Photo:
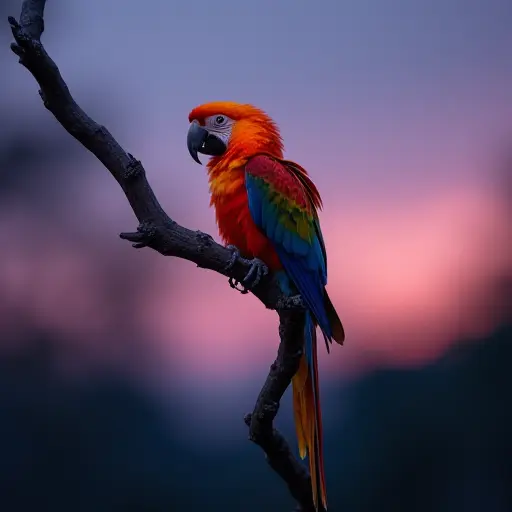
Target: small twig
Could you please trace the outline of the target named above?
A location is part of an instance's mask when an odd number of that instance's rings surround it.
[[[243,263],[238,261],[228,268],[232,254],[230,250],[216,243],[211,236],[205,233],[188,229],[176,223],[163,210],[146,178],[146,172],[141,162],[125,151],[105,127],[98,124],[83,111],[73,98],[57,66],[47,53],[40,40],[44,27],[44,15],[45,0],[24,0],[22,6],[19,24],[12,16],[8,18],[15,41],[10,48],[19,58],[19,62],[34,76],[40,87],[39,92],[45,106],[65,129],[87,149],[106,167],[122,188],[139,222],[137,232],[121,233],[120,237],[131,242],[136,249],[149,247],[163,255],[179,257],[193,262],[199,267],[215,271],[241,283],[247,271]],[[313,510],[310,479],[307,470],[295,458],[282,435],[273,428],[273,421],[277,413],[280,401],[298,367],[303,341],[304,305],[300,296],[288,298],[282,294],[277,281],[273,275],[267,275],[250,291],[268,308],[278,310],[280,317],[280,344],[277,358],[260,393],[253,413],[244,418],[249,427],[250,438],[264,450],[270,465],[286,482],[291,493],[304,512]]]

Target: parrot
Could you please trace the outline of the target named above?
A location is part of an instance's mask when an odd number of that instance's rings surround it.
[[[305,169],[295,162],[283,158],[284,145],[278,126],[266,112],[252,105],[226,101],[216,101],[197,106],[189,114],[189,128],[187,136],[187,148],[194,161],[201,164],[198,153],[208,156],[207,171],[211,206],[214,210],[220,236],[232,252],[231,267],[238,258],[249,263],[250,268],[243,282],[245,292],[257,284],[270,269],[278,281],[282,293],[287,296],[300,294],[305,305],[303,353],[296,373],[292,379],[292,395],[295,427],[300,458],[308,457],[314,507],[318,511],[320,501],[327,510],[327,501],[323,454],[323,439],[319,387],[316,327],[320,327],[328,352],[333,340],[342,345],[345,338],[344,328],[325,288],[327,281],[327,254],[317,211],[322,210],[322,201],[318,190]]]

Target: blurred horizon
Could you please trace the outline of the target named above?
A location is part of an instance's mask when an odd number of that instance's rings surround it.
[[[474,453],[504,426],[478,416],[465,401],[464,389],[487,384],[477,402],[500,419],[510,394],[510,380],[492,387],[493,367],[502,368],[510,336],[510,231],[512,155],[512,64],[510,60],[512,5],[504,0],[438,0],[412,4],[401,0],[326,2],[319,8],[300,0],[291,9],[284,3],[239,4],[231,0],[176,5],[160,0],[142,3],[129,0],[74,2],[55,0],[46,4],[43,43],[80,106],[96,121],[106,126],[122,146],[143,162],[150,183],[165,210],[176,222],[218,238],[204,169],[191,160],[185,144],[189,110],[212,99],[250,102],[267,111],[280,127],[287,157],[306,167],[322,194],[325,209],[319,214],[329,257],[329,292],[347,330],[347,343],[319,356],[329,479],[336,510],[399,510],[399,506],[378,481],[387,471],[375,465],[371,449],[399,483],[408,473],[385,447],[387,435],[408,438],[407,450],[423,458],[422,436],[428,437],[436,454],[430,468],[437,472],[452,440],[458,456],[485,463],[439,470],[448,482],[425,501],[413,510],[474,510],[484,500],[489,512],[507,510],[501,475],[511,475],[497,452],[511,450],[504,437],[487,453]],[[90,467],[80,478],[91,478],[113,433],[123,424],[127,434],[103,474],[106,482],[119,471],[119,486],[108,491],[114,496],[140,479],[142,502],[104,502],[104,510],[167,510],[186,505],[185,490],[199,511],[210,492],[217,498],[230,490],[229,482],[203,480],[215,469],[224,471],[242,487],[227,499],[234,511],[266,505],[254,482],[261,477],[281,508],[289,502],[284,487],[265,465],[262,454],[247,442],[242,416],[251,410],[278,348],[277,316],[252,297],[233,292],[224,277],[147,249],[135,250],[116,236],[138,224],[120,188],[98,161],[65,131],[40,102],[37,83],[11,52],[8,15],[19,17],[21,0],[7,0],[0,5],[0,65],[4,72],[0,81],[0,291],[0,407],[7,421],[0,442],[13,447],[0,470],[0,486],[33,485],[51,501],[51,489],[30,481],[29,437],[41,471],[49,467],[61,434],[84,457],[79,435],[91,443]],[[158,432],[136,459],[148,472],[126,476],[123,459],[145,429]],[[295,446],[289,393],[276,422]],[[84,511],[99,501],[71,489],[62,500],[81,500]],[[468,445],[453,440],[468,420]],[[189,466],[180,476],[179,460],[166,461],[177,450]],[[239,455],[247,461],[247,480],[236,468]],[[93,417],[82,417],[78,403],[84,399]],[[384,422],[390,431],[371,430],[371,421]],[[42,438],[24,423],[40,424]],[[348,482],[336,490],[336,478]],[[403,409],[392,403],[395,392]],[[196,483],[194,466],[202,467]],[[436,380],[439,371],[446,394]],[[488,366],[478,367],[480,356]]]

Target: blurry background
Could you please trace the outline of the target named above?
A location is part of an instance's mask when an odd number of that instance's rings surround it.
[[[52,1],[47,3],[43,41],[82,108],[111,131],[125,148],[142,160],[160,201],[175,221],[216,235],[204,170],[191,160],[185,146],[188,112],[199,103],[225,99],[255,103],[279,122],[289,157],[307,167],[322,193],[326,205],[321,217],[330,263],[329,291],[346,326],[347,345],[320,356],[329,500],[331,511],[511,511],[512,501],[510,267],[509,231],[512,159],[512,6],[508,0],[440,0],[420,2],[368,0],[271,2],[128,0]],[[136,221],[119,187],[96,159],[71,138],[42,106],[35,81],[11,52],[7,15],[19,16],[21,0],[4,0],[0,5],[0,402],[0,511],[10,512],[39,510],[89,512],[190,510],[291,511],[293,502],[257,447],[248,442],[242,415],[251,410],[277,348],[277,317],[252,298],[231,291],[225,278],[148,250],[135,251],[116,234],[136,228]],[[277,422],[295,446],[288,393]]]

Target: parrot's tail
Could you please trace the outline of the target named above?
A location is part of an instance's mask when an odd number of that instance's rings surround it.
[[[324,306],[327,317],[329,321],[330,330],[332,334],[332,338],[338,343],[342,345],[345,339],[345,334],[343,326],[341,321],[336,310],[333,305],[327,292],[324,287]],[[329,348],[327,344],[328,352]]]
[[[327,508],[326,491],[323,456],[322,424],[319,393],[317,351],[316,326],[309,311],[307,311],[305,325],[305,350],[300,362],[299,368],[292,381],[293,387],[293,404],[300,457],[304,458],[308,455],[312,487],[313,499],[315,510],[318,510],[320,498],[325,510]]]

